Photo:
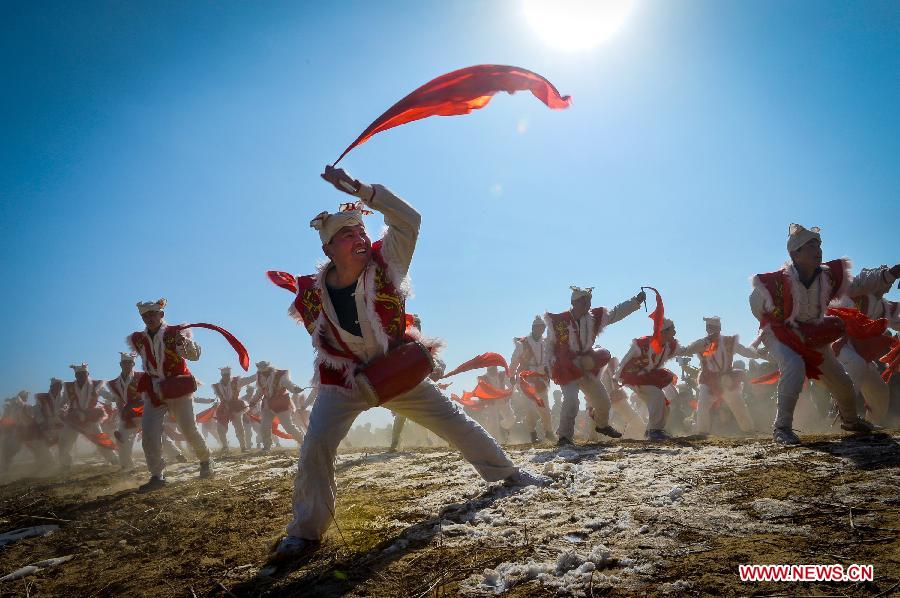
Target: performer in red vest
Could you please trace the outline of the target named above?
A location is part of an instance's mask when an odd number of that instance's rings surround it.
[[[42,440],[48,448],[58,444],[59,435],[63,427],[61,416],[65,403],[65,397],[62,391],[63,387],[63,380],[56,378],[51,378],[48,392],[35,394],[34,416],[41,434]]]
[[[251,384],[256,380],[256,376],[232,377],[231,368],[227,366],[220,368],[221,376],[220,381],[212,385],[213,391],[220,402],[216,415],[219,431],[219,436],[223,451],[228,451],[227,436],[227,431],[229,423],[233,426],[238,440],[241,452],[246,452],[250,449],[245,443],[245,434],[243,422],[243,414],[248,408],[247,404],[241,399],[240,394],[242,388]]]
[[[675,326],[671,320],[665,318],[660,333],[658,352],[654,347],[653,337],[647,336],[634,339],[628,352],[622,359],[614,378],[619,382],[630,387],[645,404],[648,410],[648,420],[644,438],[654,441],[669,440],[669,436],[664,430],[668,416],[668,403],[677,399],[676,385],[679,378],[669,370],[663,367],[667,360],[684,353],[675,339]]]
[[[550,368],[550,350],[543,335],[546,329],[546,324],[540,316],[536,316],[532,322],[531,333],[525,337],[517,337],[513,339],[515,346],[510,362],[510,367],[513,383],[518,385],[519,391],[514,395],[517,406],[523,413],[524,425],[533,443],[538,442],[537,424],[539,419],[543,431],[544,441],[552,442],[556,439],[553,430],[551,418],[549,398]],[[527,395],[528,390],[533,392],[544,405],[540,405]],[[527,376],[524,381],[520,380],[520,376]],[[522,389],[525,384],[528,389]],[[530,376],[527,372],[534,372]]]
[[[598,378],[600,371],[610,358],[609,351],[593,348],[597,338],[607,326],[623,319],[638,309],[646,297],[643,291],[610,310],[604,307],[591,308],[593,287],[584,289],[573,286],[571,296],[571,309],[557,314],[546,312],[547,343],[551,348],[551,378],[562,388],[563,402],[557,433],[560,445],[571,444],[579,406],[578,393],[583,392],[589,407],[593,408],[592,414],[598,433],[615,438],[621,437],[621,433],[609,425],[610,398],[607,391]]]
[[[831,344],[843,331],[843,324],[835,318],[825,318],[829,304],[846,296],[851,288],[853,295],[866,290],[868,282],[851,277],[849,260],[840,259],[822,263],[821,237],[818,228],[807,229],[798,224],[790,224],[787,248],[791,261],[778,271],[756,275],[753,279],[753,290],[749,300],[752,312],[759,321],[765,347],[780,367],[777,394],[778,407],[774,424],[773,437],[776,442],[789,445],[800,444],[800,439],[792,429],[794,409],[806,378],[818,379],[828,387],[837,405],[844,430],[855,432],[870,432],[874,426],[857,415],[854,386],[847,373],[832,351]]]
[[[754,431],[754,424],[748,408],[742,396],[742,387],[747,372],[735,370],[734,365],[735,354],[750,358],[762,358],[758,351],[739,342],[737,335],[729,336],[721,334],[721,319],[717,316],[703,318],[706,325],[707,336],[687,345],[679,354],[686,355],[697,355],[700,361],[699,390],[696,426],[695,432],[702,435],[711,433],[711,413],[724,405],[730,410],[742,432],[749,434]]]
[[[7,479],[9,469],[13,459],[23,447],[27,447],[33,454],[35,461],[33,473],[39,474],[44,472],[51,467],[53,459],[36,417],[38,406],[32,406],[27,403],[29,393],[23,390],[5,402],[0,423],[0,481]]]
[[[137,308],[146,326],[144,330],[135,332],[127,337],[126,342],[141,358],[149,383],[143,390],[145,394],[144,407],[142,415],[142,446],[151,477],[148,482],[139,487],[139,492],[149,492],[165,485],[163,474],[165,463],[162,454],[162,438],[166,416],[171,411],[175,418],[179,431],[185,438],[200,461],[200,478],[212,477],[209,449],[196,427],[193,410],[192,396],[197,387],[196,382],[186,364],[186,360],[197,361],[200,356],[200,347],[192,338],[189,329],[181,330],[166,323],[164,319],[165,298],[157,301],[138,302]]]
[[[101,423],[106,417],[106,413],[98,403],[101,391],[105,382],[101,380],[91,380],[87,363],[69,366],[75,371],[75,381],[63,383],[63,392],[66,401],[61,418],[64,424],[59,437],[59,456],[61,468],[65,471],[71,468],[72,462],[71,452],[80,434],[97,445],[102,456],[111,464],[119,464],[114,450],[115,444],[101,429]]]
[[[318,232],[328,261],[316,274],[296,278],[289,274],[270,272],[269,277],[279,285],[297,294],[289,312],[308,329],[317,353],[315,368],[319,392],[310,416],[309,430],[303,442],[294,490],[293,519],[274,555],[276,561],[300,555],[315,547],[331,522],[335,499],[334,462],[337,447],[359,414],[372,406],[373,390],[359,385],[379,378],[385,364],[392,365],[397,357],[413,359],[415,376],[411,379],[401,370],[386,380],[400,389],[412,385],[412,389],[392,397],[386,407],[439,434],[458,449],[486,481],[534,482],[538,479],[521,474],[486,431],[462,413],[427,377],[434,363],[420,360],[425,354],[405,351],[416,350],[406,326],[405,302],[408,292],[407,273],[419,233],[420,215],[411,206],[380,185],[371,186],[352,179],[343,170],[327,167],[323,177],[340,190],[357,196],[366,207],[382,212],[388,230],[383,238],[374,244],[369,241],[359,208],[332,214],[323,211],[310,223]]]
[[[128,352],[120,352],[120,374],[117,378],[105,382],[108,390],[100,392],[116,407],[119,416],[118,426],[114,433],[118,449],[119,463],[123,471],[129,472],[134,470],[133,453],[133,446],[136,435],[140,428],[140,422],[143,409],[143,393],[140,389],[150,382],[141,380],[147,375],[143,372],[134,372],[135,354]]]
[[[872,422],[878,425],[885,425],[890,402],[890,392],[888,383],[883,377],[876,364],[898,341],[894,340],[888,332],[883,335],[868,339],[854,339],[846,336],[832,346],[835,353],[856,387],[862,394]],[[893,284],[900,275],[900,263],[890,268],[886,266],[870,269],[863,269],[856,278],[856,282],[848,291],[849,300],[847,304],[856,308],[872,320],[883,318],[887,319],[890,327],[900,332],[900,303],[885,299],[884,295],[891,290]]]
[[[253,402],[259,404],[261,417],[259,432],[262,441],[263,451],[269,451],[272,444],[272,422],[277,417],[280,424],[293,438],[298,444],[302,443],[303,437],[302,433],[298,430],[293,421],[294,404],[291,397],[291,393],[300,393],[303,389],[291,381],[289,370],[275,369],[268,361],[261,361],[256,364],[257,368],[256,383],[257,390]]]
[[[639,439],[644,437],[646,430],[646,426],[641,417],[632,407],[628,400],[628,394],[623,384],[616,379],[615,375],[620,363],[619,359],[613,356],[600,373],[600,381],[608,391],[611,403],[611,417],[617,418],[621,423],[623,437],[631,439]]]

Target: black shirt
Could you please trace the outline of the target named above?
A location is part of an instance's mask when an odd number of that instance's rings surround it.
[[[348,286],[343,288],[336,288],[326,285],[329,296],[336,313],[340,327],[354,335],[362,337],[362,333],[358,318],[358,312],[354,296],[357,283],[355,282]]]

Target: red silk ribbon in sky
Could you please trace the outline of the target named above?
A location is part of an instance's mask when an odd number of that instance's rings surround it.
[[[396,103],[365,129],[361,135],[347,147],[334,164],[335,166],[350,151],[378,133],[397,126],[432,116],[448,116],[463,115],[486,106],[495,94],[502,91],[512,94],[518,91],[529,91],[551,109],[565,109],[571,105],[571,96],[561,96],[557,89],[545,78],[527,69],[511,66],[487,64],[468,67],[442,75],[423,85]]]
[[[443,375],[441,379],[447,378],[460,373],[477,369],[493,366],[502,367],[508,372],[508,365],[504,357],[498,353],[488,352],[477,356],[462,364],[455,369]]]
[[[191,324],[178,325],[174,326],[177,330],[181,330],[194,327],[204,328],[216,331],[226,339],[238,355],[239,363],[244,370],[248,372],[250,360],[249,354],[241,342],[231,333],[225,329],[216,325],[205,323],[195,323]]]

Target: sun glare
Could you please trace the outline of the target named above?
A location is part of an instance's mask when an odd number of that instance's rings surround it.
[[[592,48],[610,37],[618,31],[631,13],[636,0],[524,0],[524,13],[527,20],[542,40],[549,45],[564,50],[584,50]]]

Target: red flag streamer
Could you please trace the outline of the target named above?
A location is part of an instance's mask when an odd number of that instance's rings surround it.
[[[488,352],[477,356],[462,364],[455,369],[440,378],[443,379],[457,374],[476,369],[484,368],[492,366],[503,367],[508,374],[509,368],[505,358],[500,354],[492,352]]]
[[[201,424],[210,423],[214,418],[219,405],[214,405],[209,408],[202,411],[195,416],[195,422]]]
[[[275,271],[267,271],[267,276],[272,283],[295,294],[297,293],[298,289],[297,280],[295,276],[287,272]]]
[[[542,381],[545,386],[546,386],[548,378],[543,374],[529,370],[524,370],[519,372],[518,381],[519,381],[519,385],[524,394],[533,401],[541,408],[545,408],[545,403],[539,395],[535,386],[529,379],[534,378]]]
[[[529,70],[517,67],[498,65],[476,65],[451,72],[436,78],[423,85],[396,103],[366,128],[358,138],[348,146],[335,162],[335,166],[350,151],[378,133],[400,125],[433,116],[448,116],[463,115],[486,106],[495,94],[502,91],[512,94],[518,91],[529,91],[538,99],[551,109],[565,109],[571,105],[571,96],[561,96],[557,89],[545,78]]]
[[[879,359],[880,362],[886,364],[886,368],[882,375],[883,380],[886,382],[890,381],[894,373],[900,372],[900,339],[894,338],[893,341],[893,347],[888,353]]]
[[[858,339],[863,339],[872,338],[883,334],[886,330],[888,326],[888,320],[885,318],[880,318],[876,320],[871,319],[855,308],[848,308],[835,307],[827,309],[827,315],[839,317],[843,322],[845,327],[846,335],[851,338]]]
[[[651,290],[655,293],[656,299],[656,308],[649,316],[653,323],[653,333],[650,342],[652,349],[657,353],[662,353],[662,348],[661,333],[664,323],[664,305],[660,294],[658,290],[652,287],[641,287],[642,290],[647,289]]]
[[[279,419],[276,415],[273,419],[271,426],[271,430],[273,434],[283,439],[290,440],[294,439],[291,435],[286,432],[282,432],[279,428]]]
[[[224,328],[212,324],[204,323],[195,323],[173,326],[178,330],[197,327],[204,328],[216,331],[223,336],[237,353],[241,367],[248,372],[250,359],[249,354],[241,342],[232,334]]]

